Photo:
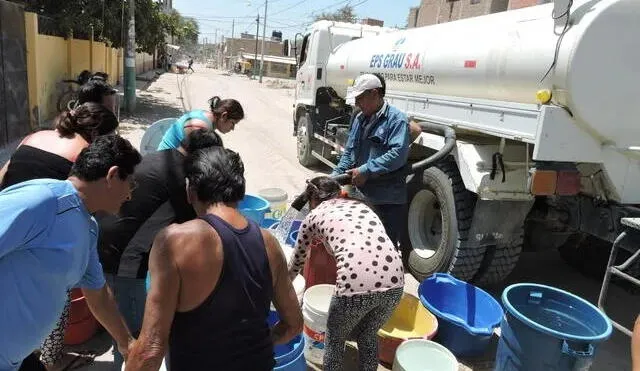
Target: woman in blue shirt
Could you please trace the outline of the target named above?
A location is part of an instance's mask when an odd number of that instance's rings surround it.
[[[233,130],[236,124],[244,118],[244,112],[240,103],[234,99],[223,99],[215,96],[209,100],[210,107],[210,111],[202,110],[193,110],[186,113],[177,120],[165,133],[157,149],[158,151],[168,149],[178,148],[183,139],[193,130],[204,129],[215,129],[223,133],[227,133]]]

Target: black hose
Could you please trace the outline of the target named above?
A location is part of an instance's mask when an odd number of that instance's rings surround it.
[[[437,152],[431,156],[415,163],[411,166],[410,173],[414,173],[425,169],[449,155],[454,148],[456,143],[456,135],[454,129],[449,126],[425,122],[418,123],[424,132],[434,132],[444,136],[445,140],[444,146]],[[303,208],[308,201],[306,192],[302,192],[292,203],[291,207],[299,211]],[[342,185],[350,184],[351,178],[350,174],[340,174],[332,178]]]
[[[308,201],[306,192],[302,192],[292,203],[291,207],[299,211],[303,208]],[[332,177],[336,181],[341,185],[345,185],[350,184],[351,180],[351,175],[344,173],[346,174],[342,174]]]
[[[444,146],[437,152],[431,156],[415,163],[411,167],[411,174],[425,169],[449,155],[454,148],[456,143],[456,134],[453,128],[444,125],[426,122],[419,123],[419,124],[423,132],[434,132],[444,136],[445,140]]]

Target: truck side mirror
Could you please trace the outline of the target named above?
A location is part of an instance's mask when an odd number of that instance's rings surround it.
[[[284,40],[283,43],[283,50],[282,52],[283,56],[288,57],[289,57],[290,53],[289,48],[289,40]]]

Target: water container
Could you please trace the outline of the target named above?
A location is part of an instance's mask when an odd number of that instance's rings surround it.
[[[589,370],[598,345],[608,339],[612,332],[611,322],[598,308],[580,297],[556,288],[537,284],[522,283],[508,286],[501,295],[506,313],[501,325],[501,333],[496,356],[496,371],[571,370]]]
[[[304,294],[302,311],[304,320],[304,325],[303,332],[305,343],[305,359],[319,365],[323,363],[325,344],[326,325],[330,303],[335,290],[335,285],[322,284],[308,288]]]
[[[304,357],[304,337],[300,334],[286,344],[278,345],[274,346],[274,357],[276,364],[273,370],[290,371],[306,371],[306,361]],[[274,325],[279,321],[279,317],[277,311],[271,310],[267,321],[270,327]]]
[[[140,152],[142,156],[146,155],[147,153],[156,152],[159,145],[160,144],[165,133],[177,120],[177,118],[166,118],[157,121],[151,124],[145,131],[140,143]]]
[[[459,367],[456,357],[445,347],[432,341],[421,339],[412,339],[404,342],[399,346],[396,352],[394,361],[392,371],[457,371]]]
[[[476,356],[485,352],[489,344],[495,328],[500,324],[503,316],[503,311],[499,303],[490,295],[484,291],[470,284],[459,280],[448,274],[436,273],[422,282],[417,290],[421,301],[426,308],[438,318],[438,334],[435,339],[458,356]]]
[[[323,284],[335,284],[337,276],[337,268],[335,258],[330,254],[326,250],[323,243],[319,240],[314,239],[308,249],[307,260],[303,272],[306,281],[307,287]]]
[[[252,220],[261,225],[269,208],[269,202],[263,198],[258,196],[250,195],[245,195],[245,197],[239,202],[238,206],[238,210],[247,218]]]
[[[415,296],[405,293],[402,298],[399,304],[395,309],[391,317],[378,332],[378,358],[383,364],[392,365],[398,347],[405,341],[411,339],[432,339],[437,332],[438,324],[437,318],[424,307]]]
[[[281,219],[284,214],[287,210],[287,203],[288,197],[287,192],[279,188],[266,188],[268,189],[263,189],[258,192],[258,195],[267,200],[271,205],[269,213],[265,217],[278,220]]]
[[[260,226],[262,227],[260,228],[271,229],[277,227],[277,225],[279,222],[278,220],[265,217],[262,222]]]

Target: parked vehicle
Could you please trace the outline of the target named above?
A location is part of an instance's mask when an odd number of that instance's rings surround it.
[[[444,143],[455,141],[446,157],[432,166],[407,177],[410,192],[407,237],[402,244],[408,270],[420,280],[435,272],[446,272],[481,285],[500,282],[514,269],[523,248],[533,250],[560,248],[566,260],[588,273],[603,274],[611,243],[622,230],[621,217],[640,216],[640,124],[640,74],[634,61],[640,60],[640,3],[636,0],[557,0],[553,3],[403,31],[366,25],[321,21],[312,24],[303,36],[301,48],[295,49],[298,65],[292,132],[298,137],[298,161],[306,167],[321,162],[334,167],[343,151],[354,112],[344,99],[351,84],[360,73],[379,72],[387,79],[387,100],[423,126],[423,134],[412,144],[412,164],[441,150]]]

